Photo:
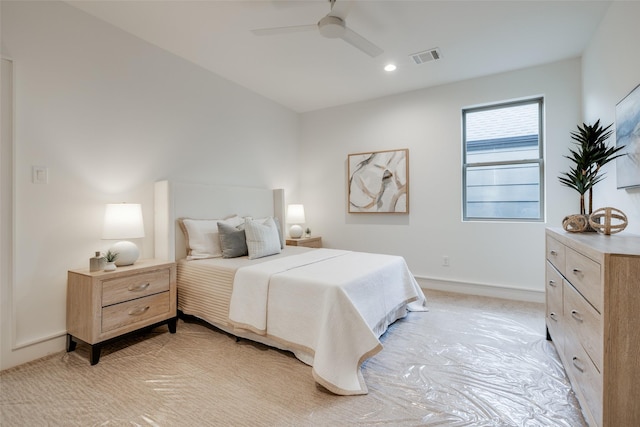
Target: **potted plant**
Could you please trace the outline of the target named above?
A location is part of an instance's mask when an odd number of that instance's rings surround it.
[[[617,153],[624,147],[608,147],[605,142],[613,132],[611,128],[613,124],[602,127],[599,119],[592,125],[583,124],[581,128],[578,124],[578,130],[571,133],[571,137],[576,145],[576,149],[570,149],[570,156],[564,156],[574,163],[570,170],[558,177],[562,184],[574,189],[580,194],[580,215],[591,215],[593,207],[593,186],[605,178],[601,171],[601,167],[624,154]],[[588,213],[586,208],[585,195],[589,192]]]
[[[116,270],[116,267],[115,262],[119,254],[116,252],[111,252],[109,249],[103,258],[105,259],[106,263],[104,270],[105,271],[112,271]]]

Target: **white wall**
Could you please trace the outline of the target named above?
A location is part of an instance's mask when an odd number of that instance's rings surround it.
[[[298,127],[297,114],[60,2],[2,2],[2,55],[13,59],[14,67],[14,220],[13,281],[2,276],[2,313],[0,367],[6,368],[63,348],[65,327],[66,270],[86,267],[95,250],[105,250],[111,242],[100,241],[104,204],[121,201],[142,203],[147,237],[138,240],[142,257],[153,257],[153,182],[163,179],[281,188],[295,192]],[[31,165],[47,166],[49,173],[49,184],[32,184]],[[11,198],[2,193],[2,204],[11,203]],[[11,253],[2,252],[3,266]]]
[[[314,233],[322,235],[324,244],[331,247],[403,255],[414,275],[429,279],[421,281],[424,286],[541,300],[544,288],[544,229],[546,225],[559,226],[564,215],[578,211],[578,200],[568,188],[560,186],[556,177],[568,166],[564,157],[570,140],[569,133],[581,119],[581,75],[579,58],[539,67],[506,73],[335,108],[303,114],[301,127],[300,180],[308,225]],[[465,107],[540,95],[544,95],[546,116],[545,154],[546,204],[548,223],[482,222],[462,223],[461,182],[461,110]],[[346,214],[346,161],[348,153],[407,148],[410,152],[410,215]],[[442,257],[450,257],[450,267],[442,266]],[[497,293],[486,287],[472,286],[477,284],[501,288]]]
[[[623,2],[613,2],[582,59],[583,72],[584,122],[593,123],[599,118],[603,124],[615,123],[615,105],[640,83],[640,56],[636,45],[640,39],[640,2]],[[611,206],[620,209],[627,215],[629,224],[626,230],[635,233],[640,233],[640,189],[616,189],[616,162],[611,162],[603,168],[608,177],[594,188],[594,210],[600,207]],[[615,135],[608,143],[614,144]]]

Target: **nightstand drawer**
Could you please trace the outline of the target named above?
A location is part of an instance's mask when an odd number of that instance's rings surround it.
[[[170,315],[170,294],[168,291],[158,294],[129,301],[103,308],[102,313],[102,333],[106,332],[147,320],[157,316],[166,316]]]
[[[162,292],[169,290],[171,278],[170,269],[166,268],[144,273],[108,280],[102,281],[102,306],[104,307],[133,299],[142,297]]]

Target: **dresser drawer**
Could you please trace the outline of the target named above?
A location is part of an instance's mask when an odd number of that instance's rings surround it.
[[[583,409],[590,413],[598,426],[602,426],[603,378],[574,336],[569,335],[565,341],[565,353],[566,362],[565,367],[574,387],[577,387],[582,395],[580,402]]]
[[[558,241],[546,235],[546,259],[550,261],[556,268],[561,274],[565,275],[565,246]]]
[[[155,317],[165,315],[165,318],[175,315],[170,312],[170,292],[165,292],[153,295],[113,305],[103,308],[102,313],[102,331],[103,333],[139,323],[143,323],[147,320]]]
[[[104,280],[102,283],[102,306],[104,307],[133,299],[142,297],[162,292],[169,290],[171,278],[170,271],[168,268],[128,276],[116,279]]]
[[[603,326],[602,317],[569,283],[565,281],[564,286],[564,309],[565,323],[570,329],[596,366],[600,372],[602,370],[603,344],[602,340],[603,334]]]
[[[550,262],[546,262],[546,316],[549,321],[551,321],[546,323],[556,323],[561,321],[563,314],[563,278],[557,271]]]
[[[603,290],[601,284],[601,277],[600,264],[581,254],[569,248],[566,248],[566,272],[565,276],[571,283],[587,300],[600,313],[602,313],[603,305]]]

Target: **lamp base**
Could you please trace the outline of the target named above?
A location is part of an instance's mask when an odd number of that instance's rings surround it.
[[[129,241],[121,241],[114,244],[109,250],[114,253],[118,253],[115,263],[116,266],[124,266],[131,265],[135,263],[139,256],[139,250],[137,246],[133,243]]]
[[[289,231],[290,237],[295,238],[301,238],[303,233],[303,230],[301,226],[296,224],[297,225],[292,225]]]

